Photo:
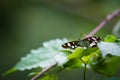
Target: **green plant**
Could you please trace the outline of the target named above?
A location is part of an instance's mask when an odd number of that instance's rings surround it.
[[[120,63],[120,40],[115,37],[116,36],[111,35],[107,35],[104,39],[103,41],[98,42],[96,47],[91,47],[85,48],[80,46],[74,49],[74,50],[62,48],[62,44],[63,44],[69,41],[66,39],[60,39],[52,40],[43,43],[43,47],[37,48],[39,49],[31,50],[31,52],[25,57],[21,58],[20,62],[19,62],[10,70],[5,73],[4,74],[4,75],[8,74],[17,70],[23,71],[26,70],[30,70],[34,68],[36,68],[36,71],[31,72],[29,75],[36,75],[30,80],[57,80],[57,74],[64,69],[69,69],[84,68],[83,77],[84,80],[86,80],[86,70],[89,69],[93,69],[94,71],[102,74],[109,77],[113,76],[118,68]],[[97,27],[86,36],[86,38],[92,36],[101,29],[104,25],[115,17],[120,14],[120,10],[118,10],[109,15],[108,15],[106,19],[101,22]],[[51,70],[56,70],[53,74],[49,74],[49,72],[47,72]],[[45,76],[41,78],[41,77],[44,73],[45,75]]]

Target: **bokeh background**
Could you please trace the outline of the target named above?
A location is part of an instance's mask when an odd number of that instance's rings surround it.
[[[51,39],[61,38],[61,39],[65,37],[71,39],[77,39],[84,35],[88,34],[91,30],[95,28],[106,16],[107,15],[115,10],[120,8],[120,0],[0,0],[0,74],[11,68],[19,61],[21,57],[25,56],[32,49],[39,48],[42,44],[42,42],[47,41]],[[60,80],[78,80],[82,79],[82,70],[78,70],[67,71],[63,71],[59,76]],[[28,71],[24,71],[26,72],[16,72],[12,74],[0,78],[0,80],[29,80],[26,75],[30,72]],[[109,22],[109,24],[105,25],[105,27],[96,34],[102,37],[104,37],[108,34],[112,34],[112,30],[113,26],[117,23],[118,18],[115,19]],[[87,71],[87,76],[88,80],[90,80],[94,78],[94,76],[98,76],[96,80],[100,80],[104,77],[91,71]],[[120,76],[119,74],[116,74],[116,76]]]

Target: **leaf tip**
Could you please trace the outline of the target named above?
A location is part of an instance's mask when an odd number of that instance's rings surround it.
[[[2,76],[5,76],[14,72],[18,70],[15,68],[13,68],[3,73]]]

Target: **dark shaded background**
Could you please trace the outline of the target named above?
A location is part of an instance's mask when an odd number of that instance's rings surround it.
[[[87,34],[99,24],[106,16],[107,15],[115,10],[120,8],[120,0],[57,0],[59,1],[51,0],[2,0],[0,2],[0,74],[11,68],[19,61],[21,57],[25,56],[32,49],[37,48],[41,46],[42,42],[52,39],[60,38],[64,38],[64,37],[72,39],[76,39],[80,38],[81,34],[81,33],[86,34]],[[58,76],[60,76],[60,80],[75,80],[79,79],[80,80],[82,76],[82,70],[75,70],[71,71],[64,71]],[[29,80],[26,75],[30,72],[28,71],[24,71],[26,72],[16,72],[5,77],[0,79],[1,80]],[[102,30],[97,33],[97,35],[104,37],[108,34],[111,34],[113,26],[115,25],[118,18],[117,18],[108,23]],[[103,78],[103,76],[95,74],[94,72],[90,71],[88,71],[88,80],[94,79],[90,76],[94,76],[93,77],[97,75],[97,79],[96,80]],[[119,74],[116,74],[116,76],[120,76]]]

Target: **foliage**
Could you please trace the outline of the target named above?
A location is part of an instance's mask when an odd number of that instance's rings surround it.
[[[48,67],[52,64],[53,64],[57,61],[59,66],[62,66],[64,62],[65,63],[67,60],[67,55],[69,54],[65,54],[61,51],[60,53],[60,50],[64,49],[61,47],[61,44],[65,43],[66,41],[67,43],[67,39],[59,40],[61,39],[57,39],[55,40],[50,40],[49,42],[45,42],[43,43],[43,47],[37,48],[39,49],[31,50],[31,51],[26,57],[22,57],[20,61],[20,62],[17,63],[14,67],[14,68],[6,72],[5,74],[7,74],[13,71],[18,70],[22,71],[26,70],[30,70],[34,68],[39,68],[39,67],[43,68],[47,68]]]
[[[30,70],[34,68],[36,68],[36,69],[40,67],[40,68],[44,69],[49,67],[56,62],[57,62],[57,66],[62,67],[56,71],[61,71],[63,69],[73,69],[85,67],[85,64],[87,64],[87,69],[93,69],[93,70],[106,76],[113,76],[116,72],[117,69],[120,64],[120,41],[115,36],[111,35],[107,35],[107,37],[105,37],[104,41],[102,41],[98,43],[98,47],[94,47],[85,49],[83,47],[79,47],[74,50],[66,49],[64,49],[60,46],[64,43],[69,41],[66,39],[59,40],[61,39],[52,40],[43,43],[43,47],[41,47],[35,50],[31,50],[30,54],[29,54],[25,57],[21,58],[20,62],[17,63],[13,69],[24,71],[22,70]],[[54,74],[52,75],[47,75],[44,77],[39,80],[57,80],[56,76]],[[32,74],[36,74],[39,72],[34,72]],[[11,70],[6,73],[6,74],[10,72],[10,73],[12,72]],[[56,69],[55,67],[54,69]],[[39,71],[41,71],[40,69]],[[50,78],[52,79],[49,79]]]

